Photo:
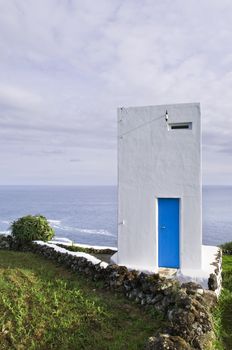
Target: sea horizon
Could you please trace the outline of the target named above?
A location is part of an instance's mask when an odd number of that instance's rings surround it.
[[[76,243],[106,246],[117,246],[117,185],[32,185],[28,185],[0,185],[0,233],[9,233],[9,227],[11,222],[22,216],[30,214],[33,215],[40,214],[46,216],[55,231],[56,237],[63,237],[71,240]],[[216,185],[203,185],[202,189],[203,197],[203,243],[209,245],[217,245],[232,240],[232,220],[231,216],[232,208],[232,185]]]
[[[84,184],[25,184],[27,185],[23,184],[0,184],[0,187],[44,187],[58,187],[62,186],[67,187],[117,187],[117,184],[103,184],[105,185],[97,184],[92,184],[88,185]],[[203,184],[202,187],[232,187],[232,184]]]

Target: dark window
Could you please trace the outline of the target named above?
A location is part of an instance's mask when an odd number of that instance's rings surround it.
[[[169,123],[169,129],[173,129],[171,130],[178,129],[192,129],[192,122],[188,122],[184,123]]]
[[[185,124],[183,125],[173,125],[172,124],[171,129],[188,129],[189,127],[189,125]]]

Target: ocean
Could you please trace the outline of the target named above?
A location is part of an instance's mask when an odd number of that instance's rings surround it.
[[[77,243],[107,246],[117,246],[117,190],[116,186],[10,186],[0,186],[0,233],[7,233],[12,221],[24,215],[31,214],[41,214],[47,217],[54,230],[57,237],[61,237],[68,238]],[[232,187],[220,186],[205,186],[203,189],[203,243],[209,245],[217,245],[232,240]]]

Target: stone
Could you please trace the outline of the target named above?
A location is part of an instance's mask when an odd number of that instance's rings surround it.
[[[193,282],[186,282],[188,283],[183,283],[181,286],[182,289],[185,289],[187,294],[193,294],[197,293],[198,290],[203,290],[201,285]]]
[[[162,294],[158,294],[152,298],[151,303],[151,304],[155,304],[160,302],[163,298],[163,295]]]
[[[204,293],[204,300],[205,304],[210,311],[216,306],[217,302],[217,297],[215,293],[216,292],[214,292],[210,290],[205,290]]]
[[[211,290],[215,291],[218,287],[217,276],[215,274],[211,273],[209,278],[208,280],[208,284],[209,290]]]
[[[198,288],[196,291],[197,294],[203,295],[204,294],[204,290],[202,288]]]
[[[11,249],[11,247],[13,243],[13,241],[14,241],[12,236],[8,235],[2,235],[4,234],[0,235],[0,249],[7,249],[7,250]]]
[[[156,337],[150,337],[147,344],[146,345],[145,349],[148,350],[191,350],[191,349],[190,345],[186,343],[186,341],[182,338],[178,336],[172,336],[168,334],[164,334]]]
[[[0,242],[0,249],[10,249],[10,245],[9,242],[2,240]]]

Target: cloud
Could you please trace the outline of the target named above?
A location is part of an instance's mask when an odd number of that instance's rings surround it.
[[[77,162],[81,162],[81,159],[77,158],[74,158],[69,160],[71,162],[75,162],[73,163]]]
[[[220,149],[220,152],[227,154],[230,156],[232,156],[232,145],[231,143],[228,147],[224,147]]]
[[[111,0],[87,1],[46,0],[36,1],[29,0],[0,1],[0,48],[1,52],[0,71],[1,76],[0,91],[0,150],[7,172],[14,173],[14,159],[24,154],[25,161],[24,173],[35,183],[40,183],[42,177],[41,173],[46,172],[48,183],[71,181],[65,165],[67,159],[78,159],[81,153],[82,163],[69,161],[71,167],[70,172],[75,170],[79,175],[71,177],[74,183],[116,183],[116,110],[118,106],[155,104],[200,101],[202,109],[204,154],[204,182],[209,183],[224,182],[223,175],[218,176],[217,165],[228,164],[230,157],[230,131],[232,127],[231,111],[232,107],[231,96],[232,83],[231,54],[231,18],[232,5],[229,0],[206,0],[199,6],[195,1],[171,0],[158,1],[146,0]],[[47,161],[51,157],[55,158],[56,176]],[[33,154],[39,164],[36,171],[30,170],[33,162]],[[226,166],[226,182],[232,175],[232,168]],[[42,153],[46,149],[50,152],[62,150],[60,155]],[[8,181],[2,172],[0,180],[4,183]],[[17,183],[18,179],[16,175],[11,181]]]
[[[18,86],[18,87],[7,85],[0,85],[0,102],[1,108],[6,110],[7,109],[30,110],[32,108],[37,108],[42,102],[42,101],[41,97],[26,90]]]

